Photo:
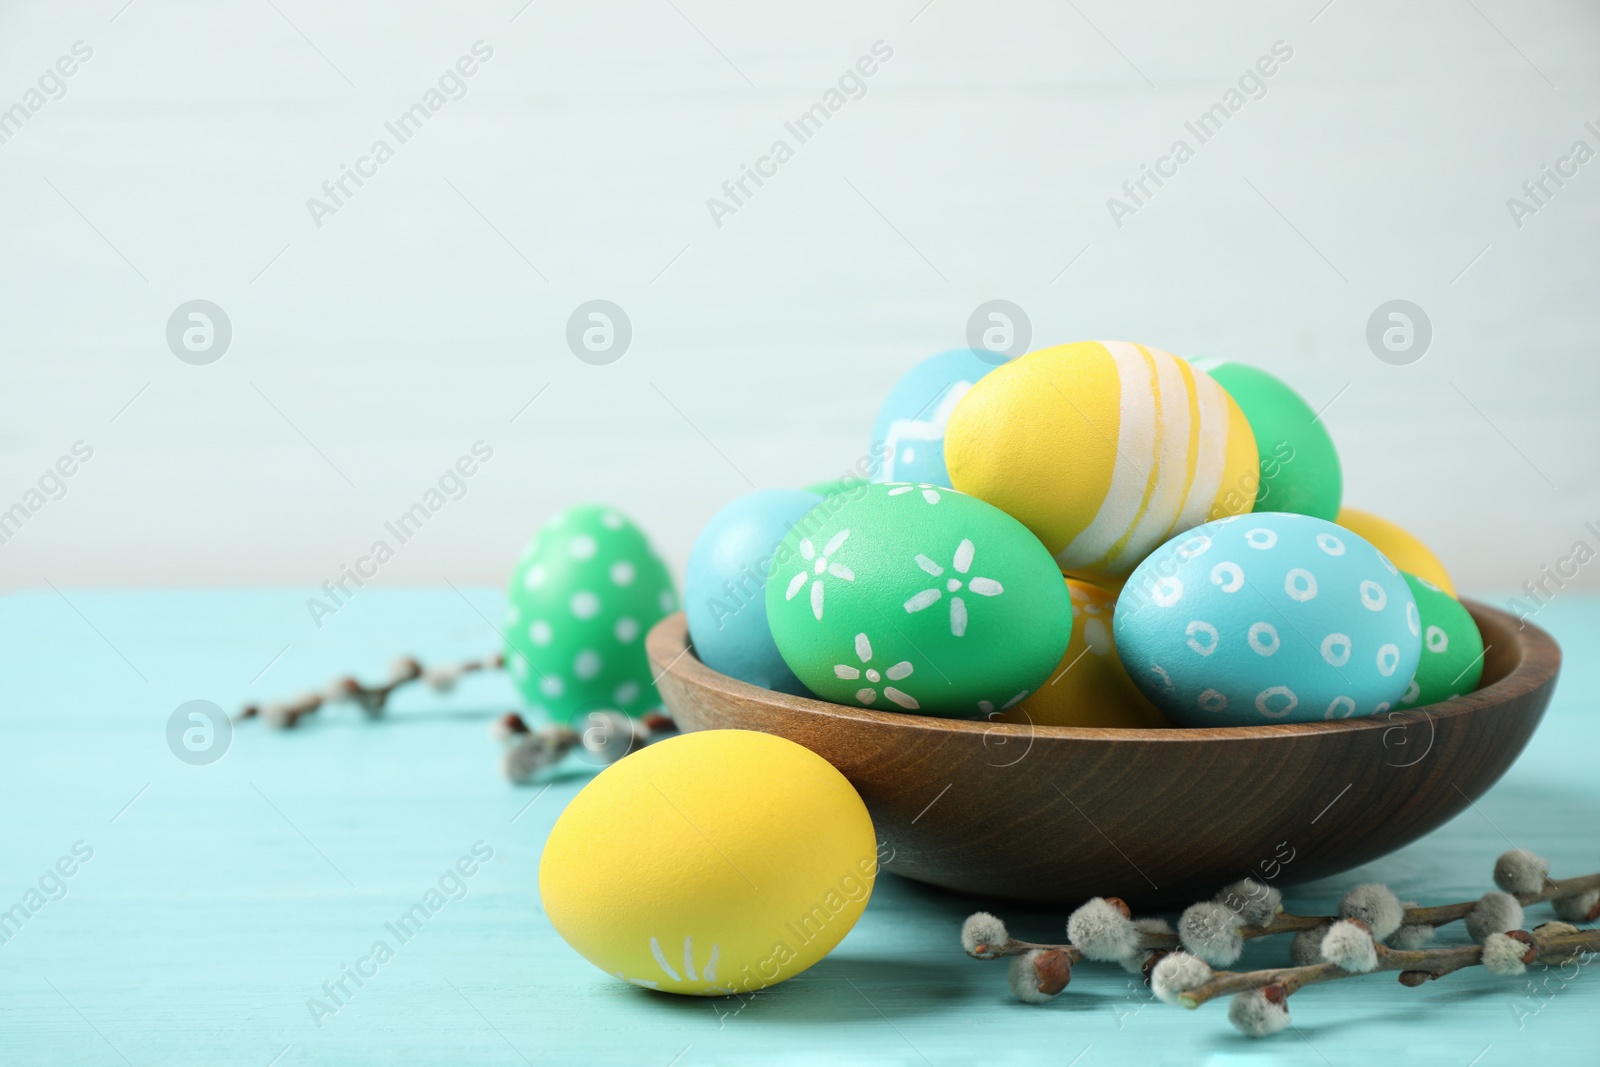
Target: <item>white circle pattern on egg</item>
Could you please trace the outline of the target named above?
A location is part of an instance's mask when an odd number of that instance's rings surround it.
[[[570,610],[576,618],[584,620],[594,617],[600,611],[600,603],[598,598],[594,593],[587,591],[580,591],[572,595],[569,604]]]
[[[1306,569],[1297,567],[1290,570],[1285,577],[1284,589],[1287,595],[1292,599],[1299,602],[1305,602],[1313,599],[1317,596],[1318,588],[1315,577]]]
[[[1278,539],[1276,531],[1259,527],[1249,530],[1245,536],[1245,543],[1251,548],[1259,550],[1269,550],[1276,546]]]
[[[597,550],[597,543],[593,536],[586,534],[578,534],[570,539],[567,545],[568,551],[573,558],[581,561],[593,558]]]
[[[1277,630],[1270,624],[1266,622],[1257,622],[1251,625],[1247,634],[1247,640],[1252,650],[1262,656],[1270,656],[1276,653],[1282,645]]]
[[[1212,569],[1210,577],[1213,584],[1217,586],[1225,593],[1235,593],[1244,586],[1244,573],[1238,564],[1231,562],[1220,562]]]
[[[1433,638],[1411,628],[1417,604],[1404,580],[1366,539],[1323,520],[1296,514],[1265,512],[1245,515],[1243,523],[1212,521],[1186,532],[1149,557],[1127,580],[1112,618],[1116,647],[1131,677],[1149,699],[1181,725],[1205,726],[1320,721],[1379,714],[1396,704],[1413,678],[1424,648]]]
[[[1281,718],[1298,707],[1298,697],[1288,686],[1278,685],[1264,690],[1257,695],[1254,703],[1261,714],[1270,718]],[[1281,707],[1272,707],[1273,698],[1280,698],[1284,701]]]
[[[1376,581],[1366,580],[1360,584],[1359,592],[1362,603],[1368,610],[1376,612],[1383,610],[1387,602],[1387,593]],[[1411,602],[1414,607],[1414,597]]]
[[[1192,620],[1186,628],[1187,645],[1201,656],[1209,656],[1216,650],[1219,640],[1219,633],[1215,626],[1199,620]]]
[[[636,569],[633,563],[624,560],[613,563],[609,569],[609,575],[613,583],[618,586],[625,587],[631,585],[636,575]]]
[[[1342,667],[1349,662],[1352,646],[1350,636],[1340,633],[1326,635],[1320,646],[1321,655],[1328,664],[1335,667]]]

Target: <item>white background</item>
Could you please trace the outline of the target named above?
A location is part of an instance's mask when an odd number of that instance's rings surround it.
[[[0,151],[0,509],[81,438],[95,456],[0,552],[3,587],[318,584],[352,561],[476,439],[493,445],[494,460],[381,571],[379,584],[501,583],[536,524],[566,504],[611,501],[642,523],[677,570],[708,515],[739,492],[836,476],[862,455],[877,401],[906,366],[961,341],[973,307],[1003,297],[1028,310],[1037,344],[1111,337],[1260,363],[1322,406],[1344,456],[1348,501],[1398,519],[1435,545],[1465,589],[1513,588],[1565,554],[1600,512],[1600,430],[1596,430],[1600,161],[1592,162],[1519,230],[1505,201],[1600,122],[1600,10],[1583,2],[1026,3],[741,4],[688,0],[310,4],[306,0],[7,2],[0,11],[0,108],[11,106],[78,39],[95,55]],[[1115,227],[1105,204],[1280,39],[1294,57],[1139,213]],[[733,217],[715,226],[705,203],[881,39],[894,58]],[[479,39],[494,57],[320,229],[305,204]],[[628,310],[635,341],[618,364],[587,366],[567,351],[564,325],[577,304],[599,296]],[[1393,297],[1422,305],[1436,334],[1420,363],[1390,367],[1366,348],[1367,316]],[[191,367],[166,348],[167,316],[194,297],[226,308],[235,338],[219,363]]]

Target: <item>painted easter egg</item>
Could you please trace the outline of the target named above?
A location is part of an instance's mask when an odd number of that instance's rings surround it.
[[[760,687],[800,695],[809,695],[779,654],[767,621],[764,587],[770,577],[777,548],[795,522],[823,499],[819,494],[797,490],[777,489],[750,493],[725,506],[704,526],[691,551],[685,577],[685,611],[694,652],[703,663],[722,673]]]
[[[1315,410],[1287,384],[1261,369],[1242,363],[1216,359],[1194,360],[1194,365],[1212,376],[1238,404],[1253,430],[1259,455],[1260,480],[1254,510],[1294,512],[1335,522],[1343,492],[1341,466],[1334,442]]]
[[[1404,578],[1389,559],[1358,535],[1324,520],[1289,513],[1258,513],[1209,522],[1176,537],[1135,569],[1118,600],[1113,627],[1123,663],[1140,689],[1176,723],[1191,726],[1257,725],[1366,716],[1387,711],[1397,703],[1415,673],[1423,645],[1417,604]]]
[[[743,994],[793,978],[831,951],[859,919],[875,882],[877,843],[867,810],[848,780],[822,758],[789,740],[752,731],[718,730],[679,735],[641,749],[602,771],[576,795],[554,824],[545,845],[539,872],[540,898],[553,927],[570,946],[605,973],[646,988],[700,996]]]
[[[779,548],[776,571],[765,592],[772,635],[786,663],[812,692],[835,703],[954,717],[979,717],[1018,703],[1047,679],[1071,636],[1071,605],[1067,590],[1047,551],[1019,521],[978,499],[932,484],[871,484],[859,499],[832,496],[801,519]]]
[[[1360,535],[1389,557],[1403,572],[1425,578],[1452,597],[1456,597],[1455,588],[1444,565],[1432,551],[1411,533],[1393,522],[1372,513],[1349,507],[1342,507],[1336,520],[1339,525]]]
[[[1123,669],[1114,646],[1113,615],[1118,593],[1075,578],[1065,578],[1074,613],[1071,640],[1048,681],[1018,705],[996,716],[997,721],[1054,726],[1131,728],[1168,727],[1174,725],[1142,695]]]
[[[505,626],[507,667],[529,706],[544,708],[554,722],[568,722],[577,714],[599,709],[615,709],[639,716],[660,706],[644,648],[644,634],[678,604],[670,574],[640,529],[615,509],[587,504],[559,513],[542,526],[523,551],[510,580]]]
[[[803,491],[825,497],[843,494],[850,494],[856,491],[863,485],[869,483],[866,478],[853,475],[846,475],[837,478],[825,479],[810,483],[803,487]]]
[[[951,413],[944,453],[954,487],[983,499],[1018,518],[1045,544],[1064,572],[1095,579],[1126,576],[1148,553],[1173,535],[1216,517],[1250,511],[1257,492],[1257,451],[1252,431],[1237,404],[1216,381],[1166,351],[1123,342],[1082,342],[1034,351],[1000,367],[976,383]]]
[[[945,428],[955,407],[977,381],[995,368],[1004,358],[970,349],[957,349],[938,354],[915,365],[898,380],[880,407],[872,429],[873,453],[883,458],[876,482],[925,482],[943,487],[950,484],[944,456]]]
[[[1402,707],[1431,704],[1475,690],[1481,680],[1485,650],[1480,631],[1467,609],[1456,599],[1428,580],[1402,572],[1417,603],[1422,633],[1422,651],[1414,680],[1398,703]]]

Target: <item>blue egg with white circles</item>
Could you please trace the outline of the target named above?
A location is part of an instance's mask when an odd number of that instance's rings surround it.
[[[723,507],[703,528],[692,549],[686,570],[684,604],[693,650],[703,663],[726,675],[766,689],[804,696],[811,695],[781,657],[768,625],[764,587],[770,576],[775,551],[791,527],[808,511],[823,500],[822,495],[800,490],[779,489],[752,492]]]
[[[970,349],[957,349],[938,354],[915,365],[898,380],[879,409],[872,431],[874,454],[882,459],[875,481],[923,483],[947,488],[951,482],[944,458],[945,427],[955,406],[979,379],[1006,361],[1002,356]]]
[[[1369,542],[1336,524],[1305,515],[1264,511],[1220,519],[1192,528],[1158,548],[1133,571],[1119,596],[1112,624],[1121,662],[1142,692],[1175,722],[1187,726],[1239,726],[1318,721],[1381,714],[1395,706],[1416,673],[1422,648],[1419,612],[1410,588],[1394,564]]]

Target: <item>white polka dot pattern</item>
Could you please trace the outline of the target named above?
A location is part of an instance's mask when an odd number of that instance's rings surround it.
[[[637,716],[660,706],[641,637],[664,613],[663,602],[677,603],[669,572],[640,530],[612,508],[588,505],[567,509],[545,524],[523,550],[508,586],[505,634],[507,666],[526,703],[557,723],[596,708],[612,708]]]

